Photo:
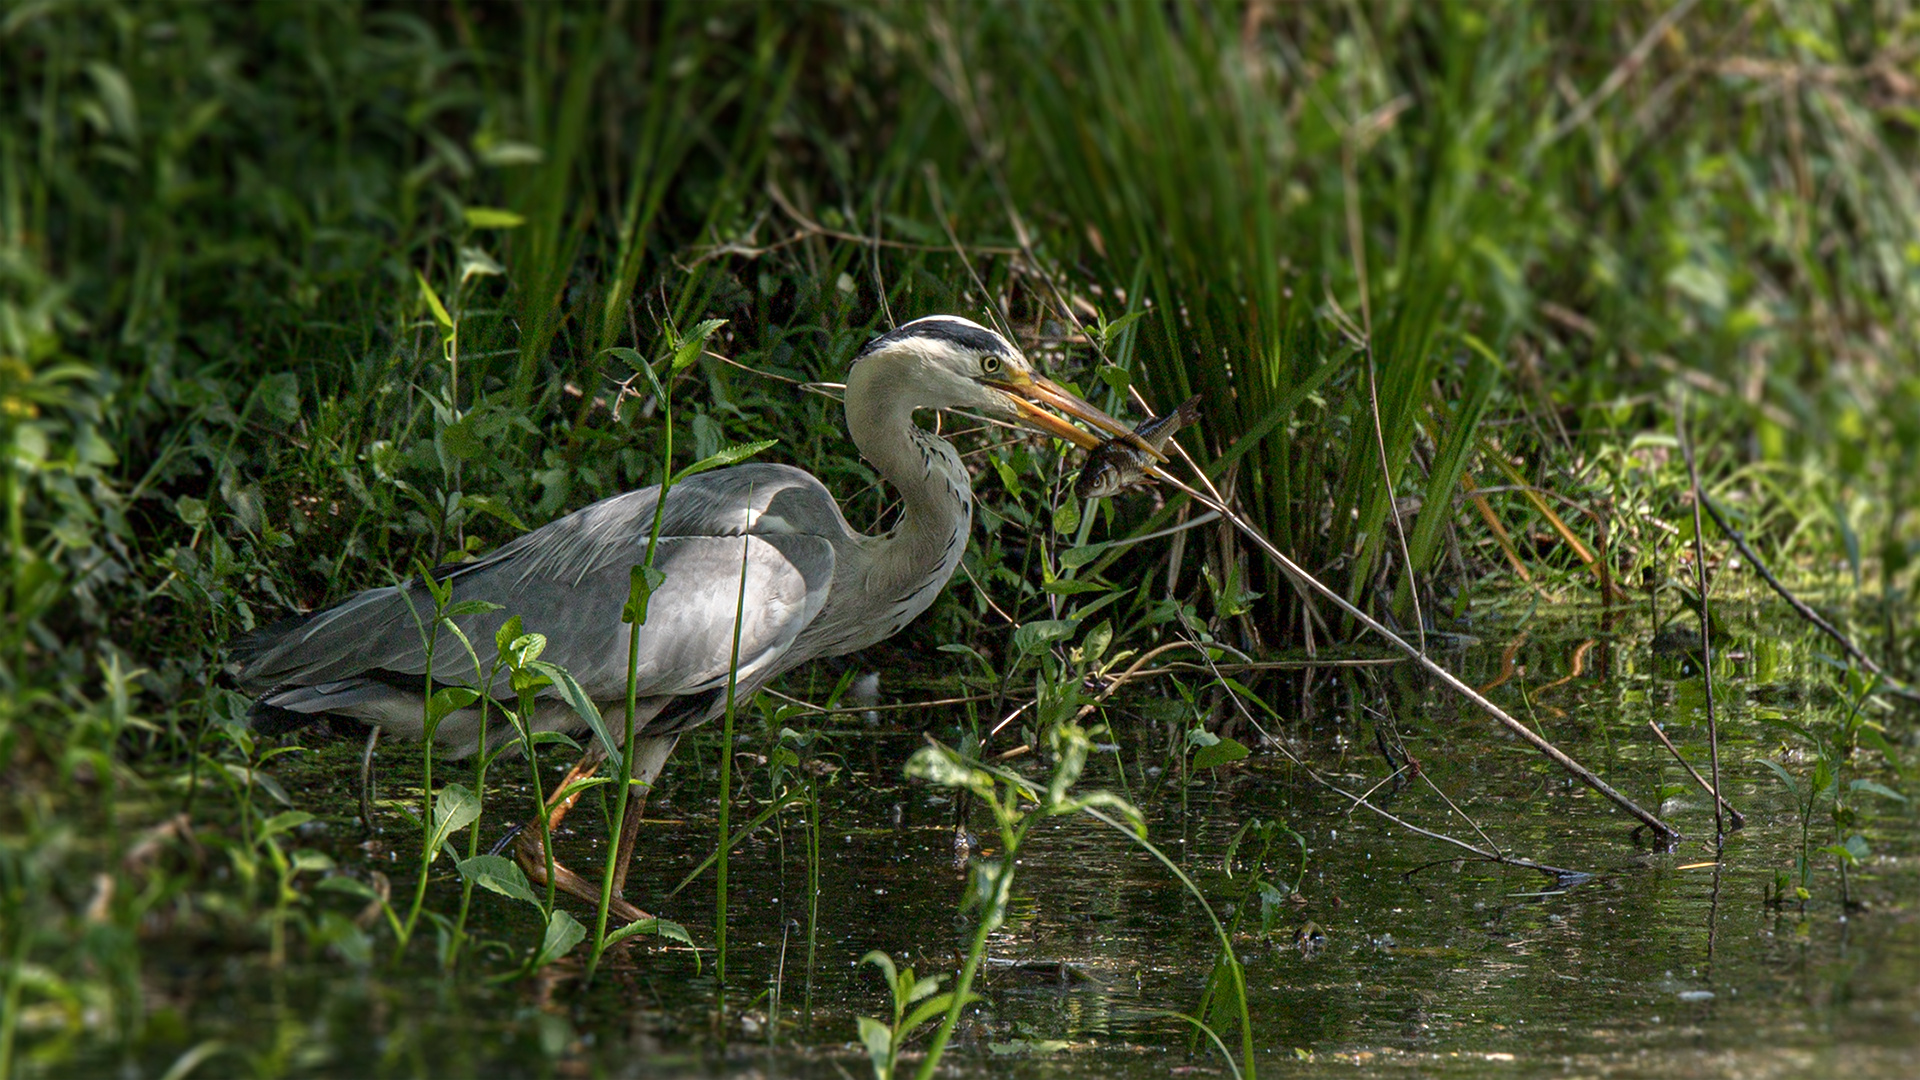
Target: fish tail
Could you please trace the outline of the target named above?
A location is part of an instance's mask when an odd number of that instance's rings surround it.
[[[1200,410],[1199,406],[1203,395],[1196,394],[1180,404],[1175,410],[1177,417],[1178,424],[1183,427],[1192,424],[1200,418]]]

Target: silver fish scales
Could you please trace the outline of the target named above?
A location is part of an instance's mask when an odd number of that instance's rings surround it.
[[[1145,420],[1129,433],[1107,438],[1090,452],[1074,484],[1074,494],[1081,499],[1110,497],[1130,488],[1143,485],[1149,481],[1149,470],[1176,431],[1198,420],[1201,397],[1196,394],[1168,413]]]

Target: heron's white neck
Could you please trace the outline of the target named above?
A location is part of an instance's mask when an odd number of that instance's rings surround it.
[[[949,443],[913,423],[914,397],[900,368],[877,356],[854,366],[850,373],[845,399],[847,426],[863,458],[901,493],[903,512],[894,529],[872,542],[874,587],[885,590],[889,598],[915,596],[915,613],[926,608],[957,566],[968,539],[971,519],[971,493],[968,475],[956,450]]]

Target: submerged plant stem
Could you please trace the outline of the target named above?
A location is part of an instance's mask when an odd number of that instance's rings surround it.
[[[1686,400],[1682,398],[1675,406],[1675,423],[1678,440],[1686,465],[1691,491],[1695,579],[1697,583],[1699,608],[1698,614],[1711,766],[1711,787],[1717,836],[1723,836],[1727,830],[1723,806],[1716,704],[1714,683],[1709,586],[1706,568],[1701,510],[1704,495],[1685,421]]]

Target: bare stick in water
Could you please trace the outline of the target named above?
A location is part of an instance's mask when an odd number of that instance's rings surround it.
[[[1648,719],[1648,725],[1657,739],[1662,743],[1702,790],[1716,797],[1728,813],[1732,830],[1744,829],[1745,817],[1723,797],[1716,794],[1711,784],[1688,762],[1682,756],[1655,721]]]
[[[1891,691],[1909,700],[1920,701],[1920,692],[1891,677],[1849,638],[1790,591],[1775,576],[1747,542],[1743,532],[1732,527],[1710,499],[1704,499],[1704,507],[1719,528],[1735,545],[1742,555],[1767,584],[1792,607],[1797,614],[1834,640],[1844,651],[1864,668],[1884,681]]]
[[[1710,617],[1701,510],[1704,498],[1690,441],[1685,426],[1686,400],[1683,396],[1676,406],[1676,432],[1688,472],[1692,496],[1696,581],[1698,590],[1700,635],[1708,728],[1716,836],[1726,833],[1722,804],[1716,706],[1713,684]]]
[[[1199,502],[1220,513],[1296,580],[1322,595],[1367,628],[1380,635],[1434,677],[1478,707],[1511,732],[1664,838],[1668,842],[1678,841],[1682,833],[1642,807],[1517,720],[1406,641],[1300,567],[1247,522],[1218,499],[1208,497],[1157,466],[1149,470],[1160,479],[1175,486]],[[1169,445],[1178,450],[1177,441]]]

